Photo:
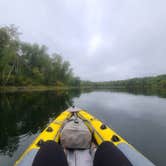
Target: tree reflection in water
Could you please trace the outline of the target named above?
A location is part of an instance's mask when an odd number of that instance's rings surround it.
[[[72,97],[79,97],[80,93],[80,90],[71,91],[59,91],[55,92],[51,91],[45,92],[36,92],[14,93],[0,94],[0,153],[5,155],[12,156],[14,152],[18,148],[19,144],[19,140],[22,135],[31,135],[39,132],[44,129],[51,119],[55,118],[61,112],[69,106],[73,104]]]

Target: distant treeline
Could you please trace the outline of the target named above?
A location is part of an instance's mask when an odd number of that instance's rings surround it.
[[[0,27],[0,86],[15,86],[38,85],[44,85],[63,86],[67,85],[68,86],[80,86],[80,81],[79,77],[74,76],[69,62],[63,60],[61,56],[55,53],[51,55],[47,52],[47,47],[43,45],[41,46],[37,44],[31,44],[26,42],[20,41],[19,36],[20,35],[17,28],[12,25],[10,26]]]
[[[130,89],[145,89],[149,88],[154,89],[166,89],[166,75],[160,75],[158,76],[151,77],[137,78],[129,79],[125,80],[113,81],[97,82],[84,81],[82,82],[82,86],[85,86],[97,88],[118,88],[123,89],[121,88]]]

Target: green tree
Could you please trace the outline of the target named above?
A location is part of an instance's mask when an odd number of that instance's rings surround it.
[[[31,84],[34,85],[38,84],[51,85],[79,85],[79,79],[73,75],[72,69],[69,62],[63,60],[62,56],[55,53],[50,56],[48,53],[47,47],[43,45],[41,46],[37,44],[32,44],[20,41],[19,36],[18,29],[12,25],[8,27],[0,27],[0,84],[4,86],[7,85],[27,85]]]

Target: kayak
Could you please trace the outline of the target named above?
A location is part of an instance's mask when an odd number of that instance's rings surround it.
[[[47,142],[51,141],[61,146],[64,152],[67,163],[70,166],[91,166],[96,162],[101,162],[100,160],[106,160],[102,162],[110,160],[115,164],[113,165],[117,165],[115,160],[121,161],[123,166],[123,159],[127,160],[127,162],[134,166],[154,166],[154,164],[139,152],[131,145],[111,128],[106,125],[102,122],[86,111],[82,109],[73,106],[69,108],[63,112],[44,129],[28,148],[25,151],[15,163],[15,166],[29,166],[33,165],[36,157],[43,158],[39,154],[41,149],[45,146]],[[102,147],[105,142],[105,149]],[[49,147],[53,143],[49,143]],[[45,153],[50,154],[50,152]],[[51,153],[54,153],[53,150]]]

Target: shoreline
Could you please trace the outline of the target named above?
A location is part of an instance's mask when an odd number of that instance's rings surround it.
[[[103,89],[102,90],[106,89],[120,91],[127,91],[127,92],[131,91],[135,92],[140,91],[144,91],[157,92],[161,91],[165,94],[166,93],[166,89],[165,88],[155,87],[143,87],[145,88],[137,87],[133,87],[127,88],[123,86],[119,87],[120,86],[112,86],[108,87],[104,86],[96,86],[98,87],[92,86],[81,86],[77,87],[71,86],[55,86],[37,85],[31,85],[27,86],[0,86],[0,93],[13,92],[31,92],[40,91],[38,92],[47,91],[57,91],[70,90],[79,89],[83,90],[85,89],[90,90],[94,89],[99,90]]]
[[[0,93],[3,92],[25,92],[40,91],[49,91],[56,90],[54,91],[61,90],[66,90],[75,89],[79,89],[82,87],[76,87],[62,86],[64,87],[60,86],[48,86],[42,85],[39,85],[35,86],[4,86],[6,87],[0,86]]]

